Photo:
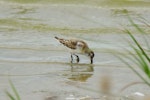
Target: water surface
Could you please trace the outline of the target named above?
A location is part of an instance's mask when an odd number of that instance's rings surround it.
[[[100,98],[102,94],[102,91],[99,84],[103,82],[101,78],[102,77],[107,74],[110,78],[111,84],[112,90],[111,88],[112,93],[119,95],[124,95],[139,91],[143,93],[149,93],[150,91],[148,90],[146,85],[136,85],[120,93],[119,94],[119,90],[127,84],[137,81],[141,81],[132,71],[118,60],[113,54],[119,52],[123,54],[128,54],[124,48],[131,50],[130,45],[123,39],[125,38],[129,39],[128,35],[121,31],[125,28],[129,28],[135,33],[137,32],[130,24],[127,18],[127,13],[131,15],[133,19],[137,18],[137,19],[141,16],[150,22],[150,10],[148,6],[150,2],[146,1],[141,1],[144,5],[138,6],[139,2],[135,2],[134,6],[129,5],[133,3],[126,2],[125,7],[118,6],[112,5],[111,7],[109,3],[102,2],[106,5],[99,5],[95,3],[88,2],[84,2],[81,4],[78,0],[73,2],[68,1],[64,2],[57,1],[51,0],[46,0],[42,2],[38,1],[32,0],[32,2],[23,0],[8,0],[6,1],[1,1],[0,4],[0,78],[1,82],[0,87],[0,99],[6,99],[5,90],[10,90],[8,80],[11,79],[23,100],[48,100],[53,98],[57,100],[63,100],[71,94],[75,95],[77,97],[82,97],[87,95],[93,98]],[[81,55],[81,60],[80,64],[70,64],[70,54],[65,47],[53,38],[56,36],[66,38],[78,38],[83,40],[87,42],[89,46],[95,52],[94,65],[89,64],[89,59]],[[142,35],[136,33],[135,36],[142,44],[143,40]],[[142,26],[142,23],[138,22],[137,23],[146,29],[145,32],[150,32],[149,28]]]

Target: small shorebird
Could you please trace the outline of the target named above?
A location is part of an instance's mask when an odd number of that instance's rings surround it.
[[[94,53],[88,46],[84,41],[76,39],[66,39],[55,37],[57,40],[65,46],[69,48],[70,49],[71,57],[71,64],[73,61],[73,55],[76,56],[77,60],[76,58],[77,63],[80,61],[79,56],[76,54],[80,54],[87,55],[90,59],[92,65],[93,63]]]

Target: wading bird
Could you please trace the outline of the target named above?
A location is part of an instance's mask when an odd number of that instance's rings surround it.
[[[80,61],[79,56],[76,54],[80,54],[88,56],[90,59],[90,63],[93,64],[94,52],[88,47],[87,43],[81,40],[75,39],[66,39],[55,37],[57,40],[65,46],[69,48],[70,49],[71,57],[71,63],[73,63],[73,56],[76,56],[77,60],[76,58],[77,63]]]

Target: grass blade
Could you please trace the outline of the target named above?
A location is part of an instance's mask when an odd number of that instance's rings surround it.
[[[119,56],[114,55],[119,59],[125,64],[135,73],[145,82],[149,87],[150,85],[150,83],[137,71],[127,62],[121,57]]]
[[[15,87],[11,81],[9,81],[10,84],[12,89],[15,94],[16,98],[16,100],[21,100],[19,95]]]
[[[11,100],[17,100],[7,91],[5,92],[10,99]]]
[[[142,29],[136,24],[134,22],[130,17],[128,14],[128,18],[131,24],[142,34],[143,34],[143,38],[148,48],[150,48],[149,42],[147,40],[145,36],[146,32],[145,34],[145,30],[144,32],[143,29]],[[141,19],[145,20],[144,21],[143,23],[145,23],[145,25],[149,27],[150,25],[145,22],[147,20],[145,19],[141,17]]]
[[[144,17],[140,16],[137,16],[140,18],[139,21],[148,27],[150,27],[150,25],[147,23],[149,23]]]
[[[11,100],[21,100],[21,99],[16,89],[11,80],[9,80],[10,85],[12,90],[14,94],[14,96],[9,92],[7,91],[5,92],[10,99]]]
[[[149,67],[142,55],[141,52],[139,52],[136,48],[135,51],[137,53],[138,57],[140,60],[139,64],[140,62],[140,65],[139,65],[149,78],[150,78],[149,71]]]
[[[138,42],[134,37],[129,30],[126,29],[126,31],[134,42],[141,51],[144,56],[145,56],[149,63],[150,63],[150,59],[146,53],[143,49]]]
[[[134,22],[130,17],[128,14],[128,18],[131,23],[139,32],[144,33],[145,33],[138,25],[134,23]]]

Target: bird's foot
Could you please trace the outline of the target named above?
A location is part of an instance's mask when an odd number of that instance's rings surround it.
[[[76,60],[77,62],[78,64],[79,62],[79,58],[78,56]]]
[[[76,59],[77,63],[79,63],[80,60],[78,55],[74,55],[78,58]]]
[[[76,57],[76,61],[78,64],[80,60],[78,55],[73,54],[72,56],[71,54],[71,63],[73,63],[73,55],[77,56]]]

